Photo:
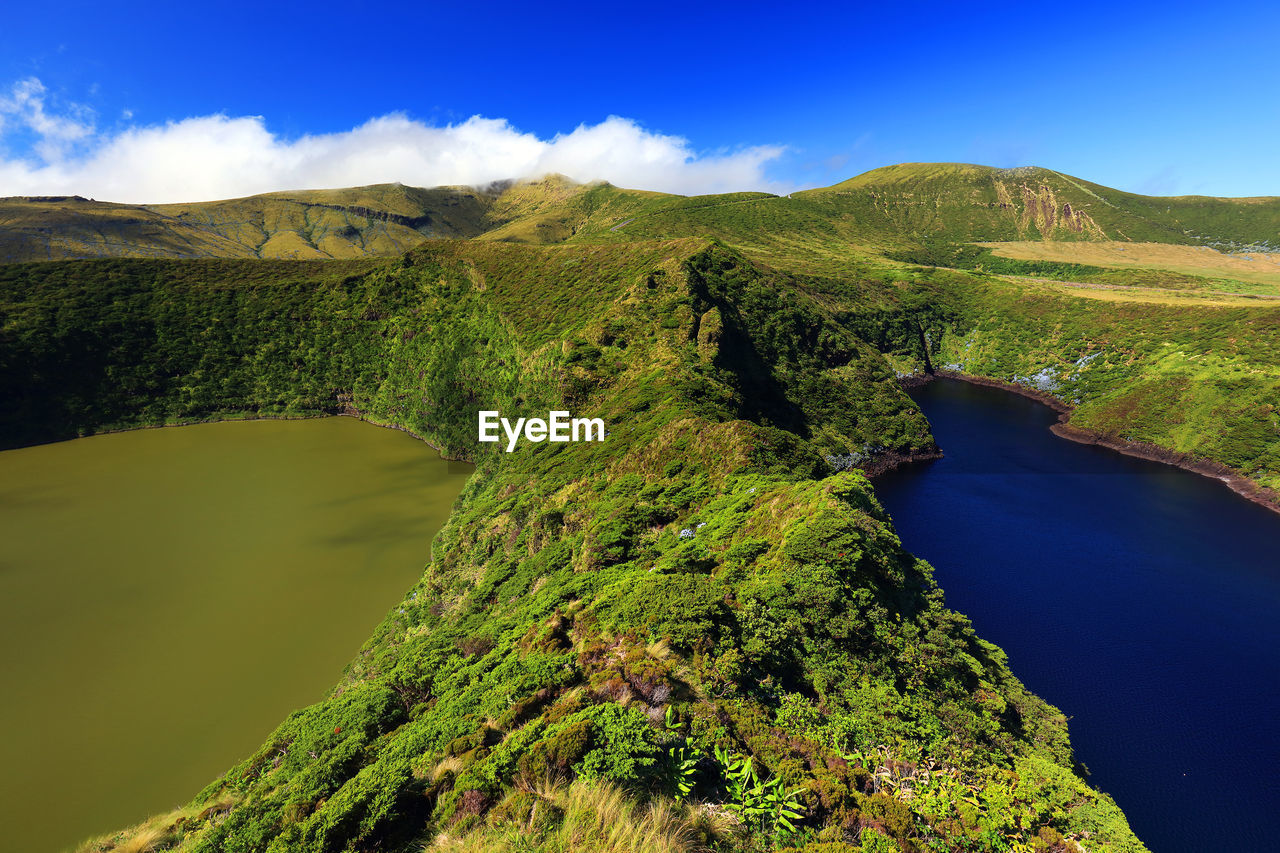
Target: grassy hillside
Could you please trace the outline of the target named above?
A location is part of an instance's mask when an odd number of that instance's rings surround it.
[[[800,286],[829,309],[836,320],[875,346],[900,373],[920,375],[936,368],[1009,383],[1055,399],[1070,409],[1069,424],[1113,442],[1140,442],[1169,451],[1168,459],[1194,467],[1199,460],[1221,465],[1274,493],[1280,490],[1280,302],[1272,298],[1183,287],[1150,287],[1121,284],[1100,285],[915,267],[873,279],[803,278]]]
[[[228,258],[253,257],[253,252],[248,247],[202,228],[174,221],[163,215],[142,207],[93,201],[77,197],[49,197],[45,198],[0,198],[0,263],[94,257],[211,257]]]
[[[491,198],[468,188],[447,187],[424,189],[389,184],[347,189],[282,192],[232,200],[166,205],[119,205],[76,198],[0,198],[0,262],[113,257],[321,259],[397,256],[429,238],[475,236],[491,227],[487,212]]]
[[[471,188],[447,187],[424,189],[392,184],[347,189],[280,192],[240,199],[192,204],[152,205],[149,209],[184,224],[214,233],[250,249],[254,256],[266,258],[351,258],[367,256],[396,257],[428,238],[471,237],[487,229],[486,210],[490,200]]]
[[[1000,653],[946,606],[927,565],[904,552],[865,477],[848,463],[933,450],[926,424],[875,347],[910,352],[909,342],[947,317],[891,286],[841,315],[812,283],[758,266],[722,243],[693,239],[612,246],[431,242],[398,261],[364,268],[327,262],[244,266],[107,261],[13,266],[2,280],[7,397],[26,401],[31,416],[0,420],[6,441],[34,441],[30,424],[52,424],[48,438],[105,427],[231,414],[348,410],[407,427],[478,464],[420,582],[394,607],[328,698],[287,718],[258,751],[210,785],[187,807],[86,846],[90,850],[290,851],[498,849],[517,832],[530,850],[762,850],[809,843],[809,850],[1062,850],[1079,838],[1093,851],[1143,851],[1117,807],[1075,775],[1064,717],[1019,684]],[[605,443],[526,445],[507,455],[473,440],[478,408],[530,415],[555,406],[606,419]]]

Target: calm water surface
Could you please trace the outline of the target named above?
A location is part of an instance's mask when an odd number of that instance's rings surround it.
[[[1008,651],[1012,669],[1031,689],[1067,713],[1077,757],[1091,768],[1093,784],[1114,796],[1139,836],[1157,853],[1275,850],[1280,805],[1280,516],[1238,497],[1218,481],[1059,438],[1048,432],[1057,415],[1034,402],[1003,391],[943,379],[914,392],[947,457],[907,468],[877,481],[877,491],[908,548],[932,563],[951,607],[971,616],[978,633]]]
[[[0,828],[0,847],[26,853],[50,853],[183,803],[229,766],[251,753],[291,710],[321,699],[380,619],[416,580],[429,556],[430,539],[446,518],[470,467],[445,462],[426,445],[405,434],[344,418],[318,420],[233,422],[108,435],[0,453]]]

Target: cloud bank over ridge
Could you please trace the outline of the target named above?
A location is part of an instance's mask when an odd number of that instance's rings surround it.
[[[498,179],[533,177],[556,171],[579,181],[606,180],[623,187],[692,194],[748,190],[787,192],[792,188],[769,182],[764,166],[782,154],[782,146],[756,146],[732,151],[696,152],[684,138],[648,131],[632,120],[616,116],[545,139],[512,127],[506,120],[476,116],[457,124],[434,126],[398,113],[373,118],[349,131],[284,139],[271,132],[263,117],[214,115],[192,117],[156,125],[127,124],[112,130],[98,130],[91,110],[74,104],[54,108],[41,81],[29,77],[0,96],[0,195],[78,195],[117,202],[154,203],[213,200],[281,190],[345,187],[396,181],[415,186],[458,185],[482,186]]]

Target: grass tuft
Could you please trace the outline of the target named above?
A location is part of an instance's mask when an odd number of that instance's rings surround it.
[[[733,832],[734,824],[724,812],[658,798],[642,804],[622,789],[609,784],[578,781],[568,785],[555,781],[540,780],[519,785],[517,790],[537,798],[528,821],[522,825],[498,827],[487,825],[460,837],[443,835],[423,848],[424,853],[494,853],[513,850],[565,853],[700,853],[711,849],[710,843]],[[530,826],[540,805],[563,814],[559,824],[537,837]]]

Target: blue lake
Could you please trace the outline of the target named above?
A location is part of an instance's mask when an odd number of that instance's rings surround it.
[[[970,616],[979,634],[1007,650],[1012,669],[1029,688],[1067,713],[1077,758],[1090,768],[1092,784],[1114,796],[1140,838],[1156,853],[1276,850],[1280,807],[1280,515],[1242,499],[1217,480],[1059,438],[1048,430],[1058,417],[1043,405],[1001,390],[941,379],[911,393],[928,417],[945,458],[904,468],[878,479],[876,489],[909,550],[933,563],[950,607]]]

